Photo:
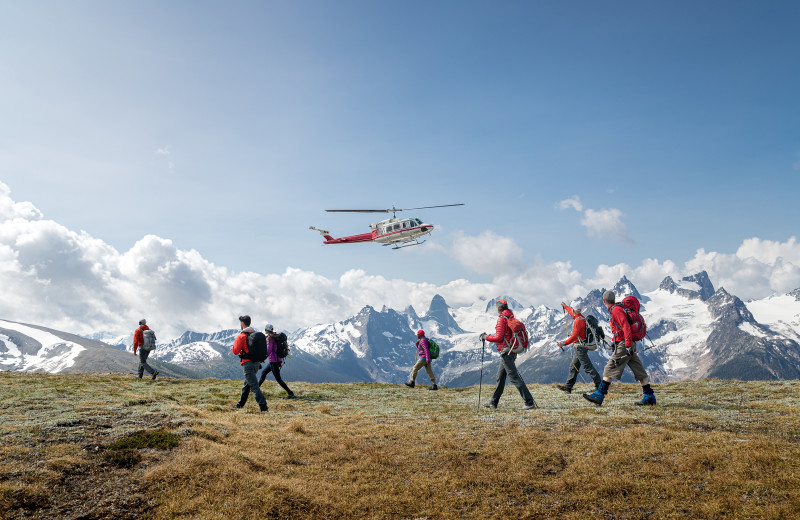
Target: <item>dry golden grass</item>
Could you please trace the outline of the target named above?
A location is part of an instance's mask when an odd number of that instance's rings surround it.
[[[238,396],[239,382],[212,380],[165,380],[152,384],[109,375],[57,376],[3,373],[0,377],[0,413],[3,441],[0,451],[0,516],[11,518],[112,518],[289,519],[372,518],[376,519],[597,518],[631,519],[712,518],[800,518],[800,415],[798,409],[800,382],[730,382],[713,380],[656,385],[659,406],[642,409],[633,405],[640,393],[633,385],[614,384],[604,407],[596,408],[576,394],[566,395],[550,386],[530,386],[541,408],[527,413],[512,386],[496,411],[477,410],[477,388],[435,391],[376,384],[329,385],[293,384],[299,399],[284,401],[277,385],[264,384],[271,411],[263,415],[252,401],[242,411],[228,408]],[[183,441],[173,450],[141,449],[142,463],[130,469],[104,463],[103,453],[117,441],[143,431],[163,431],[178,434]],[[103,490],[86,498],[87,481]]]

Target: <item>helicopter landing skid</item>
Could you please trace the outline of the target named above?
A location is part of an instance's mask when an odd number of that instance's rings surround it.
[[[405,243],[405,245],[397,245],[391,248],[394,250],[407,247],[413,246],[420,245],[425,242],[425,240],[421,241],[416,241],[416,240],[412,243]]]

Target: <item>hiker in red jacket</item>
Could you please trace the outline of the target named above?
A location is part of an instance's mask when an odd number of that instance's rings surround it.
[[[433,385],[428,389],[434,391],[438,390],[434,374],[432,370],[430,348],[428,339],[426,338],[423,330],[419,330],[417,333],[417,340],[416,344],[418,359],[412,369],[410,381],[403,384],[411,388],[415,388],[415,379],[420,369],[424,367]]]
[[[257,373],[261,366],[261,362],[249,359],[248,336],[257,332],[250,326],[251,320],[249,315],[239,316],[241,332],[235,339],[232,349],[232,353],[240,357],[244,375],[244,382],[241,391],[240,400],[232,406],[235,408],[242,408],[246,403],[250,393],[252,392],[259,406],[261,412],[267,412],[268,408],[266,400],[261,390],[258,382]]]
[[[499,315],[496,325],[496,333],[493,337],[483,333],[479,339],[496,343],[497,349],[500,354],[500,362],[497,373],[497,385],[491,399],[484,406],[491,409],[496,409],[505,386],[506,376],[518,390],[525,403],[524,409],[528,410],[537,408],[535,401],[519,373],[515,364],[517,354],[509,351],[504,352],[506,344],[510,344],[512,337],[512,332],[508,324],[508,319],[513,318],[513,313],[509,310],[506,300],[501,299],[495,304]]]
[[[140,326],[134,331],[133,346],[133,352],[135,356],[138,349],[139,363],[137,376],[140,380],[142,378],[145,370],[151,374],[151,379],[155,380],[159,372],[155,370],[147,363],[147,359],[152,349],[141,348],[144,344],[144,331],[150,329],[146,324],[146,319],[142,319],[138,322]],[[155,336],[153,333],[153,341],[155,341]]]
[[[575,355],[571,362],[568,379],[564,385],[558,384],[557,388],[567,393],[571,393],[573,387],[577,379],[582,365],[585,372],[592,378],[596,390],[601,383],[601,378],[590,359],[585,344],[587,339],[586,326],[586,320],[582,313],[580,308],[571,308],[562,301],[561,305],[574,320],[573,325],[572,334],[569,338],[562,342],[557,342],[558,346],[562,348],[571,344],[575,344],[574,350]]]
[[[603,292],[603,301],[609,311],[610,316],[609,320],[613,336],[614,352],[603,371],[603,380],[597,390],[590,394],[583,394],[584,398],[601,406],[610,386],[612,379],[620,379],[626,366],[632,370],[634,377],[642,385],[643,399],[635,404],[640,405],[656,405],[656,399],[653,391],[649,383],[648,375],[636,351],[636,344],[634,340],[627,314],[621,305],[615,305],[615,293],[610,290]]]

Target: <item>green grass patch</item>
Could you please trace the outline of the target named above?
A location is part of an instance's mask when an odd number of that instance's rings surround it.
[[[176,447],[180,444],[180,437],[173,433],[162,431],[152,431],[150,432],[140,432],[119,440],[108,446],[109,450],[153,449],[166,450],[170,450]]]

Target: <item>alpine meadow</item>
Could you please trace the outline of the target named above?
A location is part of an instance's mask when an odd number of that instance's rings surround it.
[[[639,392],[629,384],[614,384],[603,407],[588,406],[579,395],[566,395],[551,386],[530,385],[540,407],[535,413],[520,413],[519,402],[502,402],[497,410],[477,409],[478,387],[443,389],[436,393],[383,384],[293,384],[299,397],[291,401],[277,400],[280,389],[274,382],[263,385],[272,412],[262,415],[253,402],[240,411],[228,407],[239,385],[234,381],[174,379],[142,382],[123,375],[95,374],[65,375],[1,372],[0,395],[3,434],[0,491],[0,517],[12,519],[112,519],[227,518],[366,519],[602,518],[633,519],[796,518],[800,512],[800,408],[800,384],[796,381],[748,382],[709,380],[659,385],[659,406],[639,409],[632,404]]]

